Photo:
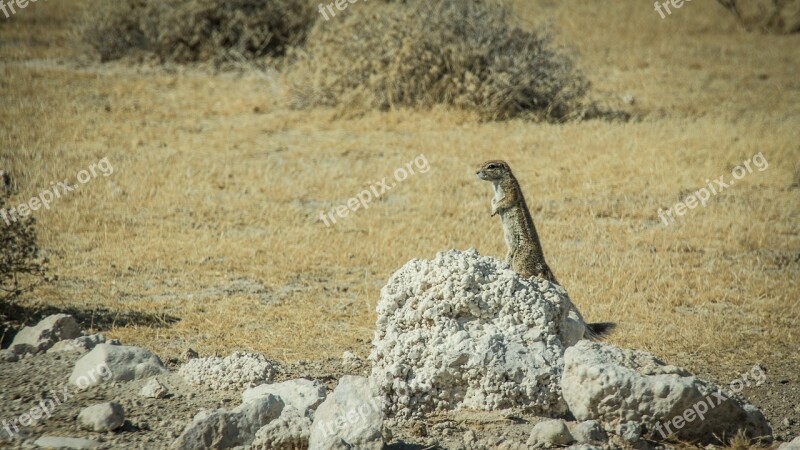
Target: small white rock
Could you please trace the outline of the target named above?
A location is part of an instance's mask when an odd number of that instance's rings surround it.
[[[355,354],[349,351],[344,351],[342,357],[344,366],[351,368],[355,368],[361,366],[364,362],[364,360]]]
[[[139,393],[142,396],[149,398],[161,399],[167,396],[169,392],[168,388],[163,384],[155,377],[147,382],[142,388]]]
[[[560,419],[549,419],[538,423],[532,429],[531,434],[527,442],[528,445],[535,448],[548,448],[554,446],[568,445],[574,440],[569,430],[565,421]]]
[[[271,394],[280,397],[285,404],[301,411],[303,415],[313,419],[313,413],[317,408],[326,398],[326,390],[325,385],[318,381],[314,381],[306,379],[295,379],[278,383],[268,384],[264,384],[251,388],[246,389],[242,395],[242,400],[244,404],[252,401],[257,398],[264,397]]]
[[[570,427],[570,431],[577,444],[584,444],[606,442],[608,438],[607,434],[602,428],[599,421],[595,420],[590,420],[588,421],[580,422]]]
[[[19,357],[13,352],[7,349],[3,349],[5,350],[0,350],[0,362],[15,362],[19,360]]]
[[[100,443],[96,441],[88,439],[56,436],[42,436],[35,441],[34,445],[38,447],[45,448],[89,449],[98,447]]]
[[[116,381],[131,381],[161,374],[167,371],[158,356],[145,349],[131,346],[121,346],[106,344],[98,344],[88,353],[82,356],[76,363],[69,380],[71,384],[83,389],[111,380]]]
[[[115,430],[124,424],[124,409],[120,404],[113,402],[108,402],[90,406],[84,409],[79,413],[78,420],[83,428],[93,431],[102,432]]]
[[[463,442],[467,447],[471,447],[473,443],[477,441],[477,438],[473,430],[468,429],[463,435]]]
[[[93,349],[96,345],[107,342],[105,338],[102,334],[95,334],[91,335],[83,336],[74,339],[62,340],[53,345],[47,352],[48,353],[74,351],[86,352]]]
[[[628,93],[622,95],[622,101],[627,104],[630,105],[634,104],[635,102],[635,98],[632,94]]]
[[[617,425],[616,433],[625,440],[629,442],[634,443],[638,441],[642,435],[642,425],[639,423],[631,421]]]

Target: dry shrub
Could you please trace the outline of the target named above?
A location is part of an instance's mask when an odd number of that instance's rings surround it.
[[[8,224],[4,218],[0,217],[0,259],[0,300],[7,300],[12,299],[42,280],[44,280],[46,260],[40,258],[34,226],[35,221],[32,217],[12,219],[7,212]],[[0,186],[0,210],[6,210],[10,192],[4,186]]]
[[[548,31],[528,32],[511,25],[507,10],[498,3],[482,1],[445,0],[437,2],[413,0],[408,2],[383,4],[356,3],[329,20],[319,20],[308,36],[306,52],[298,51],[297,60],[288,73],[292,107],[308,107],[318,105],[386,109],[398,106],[425,107],[440,104],[475,110],[485,119],[504,119],[523,116],[555,120],[586,114],[587,110],[580,103],[588,87],[588,82],[573,66],[571,59],[554,47]]]
[[[122,0],[110,2],[97,0],[88,3],[80,25],[80,33],[82,38],[99,52],[102,61],[118,59],[133,49],[143,49],[147,47],[147,40],[140,26],[138,16],[147,3],[143,1],[130,1]]]
[[[759,30],[765,32],[785,34],[800,32],[800,0],[717,0],[721,5],[730,11],[745,28],[752,30]]]
[[[112,0],[96,0],[89,3],[82,24],[82,37],[98,51],[103,61],[116,59],[136,50],[154,53],[162,60],[182,63],[200,61],[221,61],[232,55],[238,58],[253,59],[264,56],[282,55],[288,46],[300,44],[318,15],[307,0]]]

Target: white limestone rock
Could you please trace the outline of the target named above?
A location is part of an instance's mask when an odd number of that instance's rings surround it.
[[[72,316],[64,314],[54,314],[43,319],[34,326],[28,327],[23,327],[15,336],[9,348],[11,351],[18,355],[29,353],[35,353],[45,351],[54,345],[58,341],[77,338],[81,335],[81,327]]]
[[[80,352],[84,353],[90,351],[97,345],[102,343],[106,343],[105,337],[101,334],[92,334],[94,335],[81,336],[74,339],[62,340],[54,344],[46,353],[65,352]]]
[[[178,370],[179,374],[190,384],[216,390],[237,389],[254,386],[272,381],[279,368],[279,363],[265,358],[262,354],[235,352],[224,358],[215,356],[211,357],[191,359]]]
[[[69,383],[82,389],[90,387],[109,380],[120,381],[129,381],[146,378],[167,372],[158,356],[145,349],[139,347],[104,344],[98,344],[88,353],[78,360],[69,378]]]
[[[530,436],[527,442],[528,446],[534,448],[551,448],[557,446],[563,446],[572,443],[574,439],[569,430],[565,421],[560,419],[551,419],[537,423],[533,428]]]
[[[599,421],[595,420],[590,420],[588,421],[580,422],[575,424],[570,427],[570,431],[577,444],[605,443],[608,439],[607,433],[603,429]]]
[[[155,377],[153,377],[145,384],[139,392],[139,396],[140,395],[144,397],[158,399],[165,398],[169,393],[168,388]]]
[[[108,402],[90,406],[83,409],[78,416],[78,421],[83,428],[93,431],[99,432],[112,431],[117,429],[123,425],[125,416],[123,407],[119,404],[114,402]]]
[[[253,450],[270,450],[274,449],[287,450],[303,450],[308,448],[309,444],[310,431],[312,422],[303,412],[291,406],[286,406],[279,417],[258,430],[252,443],[250,449]]]
[[[380,450],[383,446],[382,434],[383,416],[379,398],[373,395],[373,391],[367,378],[347,375],[341,378],[336,388],[317,409],[311,429],[309,444],[310,450],[344,450],[348,449],[371,450]]]
[[[571,411],[578,420],[600,420],[607,429],[616,429],[630,422],[641,423],[643,435],[649,438],[662,439],[672,433],[679,439],[702,442],[710,441],[713,435],[732,435],[741,427],[754,436],[771,436],[771,428],[760,411],[740,398],[720,389],[712,383],[699,379],[676,367],[664,363],[648,353],[635,350],[625,350],[606,344],[584,340],[566,350],[564,357],[564,370],[561,382],[562,393]]]
[[[212,449],[221,449],[249,445],[253,442],[257,432],[263,427],[279,417],[284,407],[284,403],[277,396],[268,395],[243,404],[232,410],[219,409],[214,411],[204,410],[198,413],[177,439],[172,443],[171,448],[185,450]]]
[[[48,449],[52,448],[65,449],[89,449],[98,448],[101,444],[98,442],[93,440],[81,438],[76,438],[57,436],[43,436],[34,441],[34,445],[40,448],[44,448]]]
[[[10,363],[12,362],[16,362],[19,360],[19,356],[15,353],[13,351],[6,349],[2,349],[4,350],[0,350],[0,362],[6,362]]]
[[[246,389],[242,395],[242,402],[246,403],[255,399],[271,394],[280,397],[285,404],[301,411],[303,415],[313,419],[313,414],[317,407],[326,399],[326,390],[325,385],[318,381],[314,381],[306,379],[296,379],[279,383],[269,384],[264,384],[251,388]]]
[[[440,252],[433,260],[413,259],[392,275],[382,290],[377,308],[378,318],[370,360],[373,365],[371,376],[384,400],[387,414],[399,417],[419,415],[438,410],[450,410],[461,407],[488,410],[519,406],[545,416],[558,416],[566,412],[566,406],[560,394],[559,382],[562,369],[564,348],[581,338],[583,325],[578,313],[569,314],[574,309],[564,289],[545,280],[520,278],[506,263],[494,258],[480,256],[476,250]]]
[[[632,443],[636,443],[641,439],[643,430],[642,429],[642,425],[640,423],[631,421],[632,422],[627,422],[618,424],[615,431],[617,435],[621,437],[625,441]]]
[[[800,436],[796,436],[792,441],[783,443],[776,449],[779,450],[800,450]]]
[[[365,362],[363,359],[354,353],[349,351],[344,351],[342,357],[342,363],[344,367],[350,370],[354,370],[360,368]]]

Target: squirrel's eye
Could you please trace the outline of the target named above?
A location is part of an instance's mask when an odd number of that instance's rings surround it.
[[[489,169],[496,169],[497,167],[497,165],[493,164],[491,164],[486,167]]]

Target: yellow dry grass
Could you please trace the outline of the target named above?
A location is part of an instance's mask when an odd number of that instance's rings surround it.
[[[391,273],[412,258],[430,258],[443,249],[476,247],[483,255],[505,255],[499,220],[489,217],[490,187],[473,172],[486,159],[506,159],[520,178],[552,268],[588,320],[619,322],[611,343],[647,350],[678,364],[698,359],[710,364],[798,361],[800,246],[800,63],[797,58],[800,37],[753,34],[743,31],[713,2],[691,2],[663,21],[647,2],[513,1],[522,23],[538,24],[552,17],[562,42],[572,46],[594,86],[594,97],[644,117],[628,123],[588,122],[559,125],[521,122],[479,123],[470,114],[448,110],[387,112],[352,117],[331,110],[289,111],[276,101],[276,85],[258,74],[215,74],[199,70],[85,63],[84,48],[70,40],[70,22],[80,2],[36,3],[0,24],[0,167],[10,168],[20,187],[19,202],[108,156],[115,173],[93,180],[37,214],[41,245],[51,257],[57,282],[40,288],[23,300],[67,308],[145,313],[155,320],[112,327],[105,334],[173,356],[189,346],[204,354],[245,349],[286,360],[340,355],[346,348],[368,353],[379,290]],[[671,205],[761,151],[769,163],[667,228],[658,222],[657,209]],[[430,172],[408,178],[380,199],[326,229],[319,216],[421,154],[430,162]],[[265,286],[266,293],[234,288],[239,283]],[[631,93],[636,103],[628,107],[619,98]],[[156,320],[170,316],[181,319],[173,324]]]

